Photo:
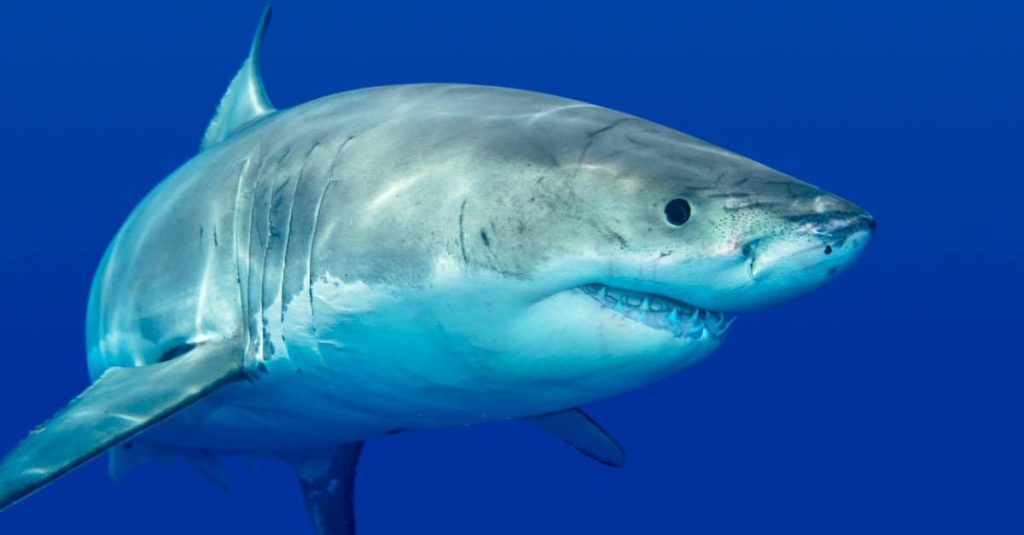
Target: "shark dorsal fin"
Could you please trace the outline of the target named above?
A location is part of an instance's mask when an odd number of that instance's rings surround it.
[[[219,104],[216,114],[206,129],[201,145],[202,150],[229,137],[244,126],[276,111],[266,95],[262,81],[260,70],[260,55],[266,29],[271,16],[271,9],[268,5],[264,10],[252,42],[248,56],[230,84]]]

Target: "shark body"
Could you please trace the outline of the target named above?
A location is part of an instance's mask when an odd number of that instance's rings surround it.
[[[446,84],[392,86],[344,92],[279,112],[270,105],[259,77],[258,53],[270,11],[264,14],[249,57],[229,88],[196,156],[160,184],[130,216],[103,258],[90,296],[87,333],[92,387],[27,439],[0,463],[0,508],[8,505],[109,448],[116,473],[148,454],[181,454],[216,480],[216,454],[239,454],[279,458],[295,466],[318,534],[351,533],[351,482],[364,441],[398,431],[526,418],[605,464],[620,465],[625,457],[616,442],[578,407],[653,382],[704,358],[718,347],[736,313],[775,304],[825,283],[858,258],[875,227],[869,214],[847,201],[716,146],[637,117],[573,100],[514,89]]]

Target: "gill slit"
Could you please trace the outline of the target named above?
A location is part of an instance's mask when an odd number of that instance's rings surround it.
[[[267,361],[266,347],[270,334],[267,328],[267,306],[266,297],[268,262],[274,243],[274,220],[275,204],[285,186],[290,179],[283,171],[287,160],[292,152],[290,148],[286,148],[283,155],[277,161],[277,173],[272,174],[267,186],[266,229],[260,278],[258,323],[259,327],[260,353],[262,360]],[[275,177],[283,177],[279,186]]]
[[[280,318],[283,325],[285,319],[284,288],[288,270],[288,258],[292,240],[291,231],[295,216],[295,203],[299,188],[306,174],[308,164],[313,152],[319,147],[319,143],[315,142],[307,153],[304,160],[291,195],[291,205],[289,211],[289,216],[285,232],[285,241],[283,261],[281,272],[281,279],[278,292],[281,297],[280,312]]]
[[[313,293],[315,245],[319,229],[319,220],[324,200],[330,187],[336,182],[335,173],[343,151],[355,136],[349,136],[342,143],[337,150],[327,173],[327,180],[322,189],[314,210],[312,226],[307,257],[307,284],[308,298],[310,305],[310,323],[313,334],[317,332],[314,297]]]
[[[250,299],[253,295],[252,285],[253,279],[253,260],[254,254],[253,247],[254,237],[256,230],[255,224],[256,220],[256,206],[260,193],[259,188],[266,162],[265,157],[257,168],[253,183],[252,198],[250,203],[249,218],[248,240],[246,257],[247,267],[244,314],[244,320],[247,326],[247,346],[252,345],[254,333],[261,339],[257,342],[259,360],[262,361],[262,342],[260,332],[253,333],[250,323],[253,319],[253,307]]]
[[[240,166],[236,188],[236,193],[234,205],[234,229],[232,238],[236,264],[236,281],[239,293],[239,303],[242,316],[242,334],[246,341],[246,354],[248,355],[250,337],[247,316],[247,288],[243,288],[242,282],[243,258],[241,251],[241,244],[240,223],[248,215],[241,211],[242,201],[242,194],[244,187],[245,179],[249,172],[252,160],[247,156],[239,165]],[[248,254],[249,242],[245,244],[246,255]]]

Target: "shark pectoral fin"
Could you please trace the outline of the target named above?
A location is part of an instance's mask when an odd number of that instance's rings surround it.
[[[357,466],[364,442],[342,444],[332,452],[303,458],[292,463],[298,476],[309,515],[318,535],[350,535],[355,533],[355,522],[353,504],[353,495]]]
[[[161,363],[135,368],[111,368],[66,407],[49,420],[35,429],[0,462],[0,510],[8,506],[113,446],[171,415],[229,382],[243,377],[243,350],[236,341],[201,344],[179,358]]]
[[[558,438],[588,456],[606,465],[614,467],[622,466],[625,461],[625,452],[619,443],[590,416],[581,409],[577,408],[528,418],[542,429]]]
[[[200,148],[202,150],[229,137],[244,126],[276,111],[265,92],[260,71],[260,55],[264,37],[272,13],[269,5],[264,10],[252,42],[248,56],[228,87],[220,102],[216,113],[206,129]]]

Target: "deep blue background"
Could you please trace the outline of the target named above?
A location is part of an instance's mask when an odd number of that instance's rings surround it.
[[[662,383],[594,405],[591,409],[625,444],[631,457],[622,470],[604,469],[521,423],[408,434],[371,442],[360,473],[358,507],[363,533],[834,533],[1024,533],[1023,350],[1022,153],[1024,16],[1020,2],[861,1],[857,2],[589,2],[558,0],[434,2],[279,2],[263,59],[265,79],[273,102],[283,108],[329,93],[371,85],[426,81],[456,81],[512,86],[568,96],[631,112],[710,140],[847,197],[875,213],[880,231],[860,264],[830,286],[773,310],[741,318],[724,347],[709,360]],[[87,385],[82,334],[88,284],[105,245],[137,201],[165,175],[195,153],[206,122],[244,56],[261,2],[55,2],[5,3],[0,21],[0,296],[0,449],[5,450]],[[0,533],[283,533],[304,533],[308,522],[292,476],[282,464],[229,462],[235,491],[224,495],[182,464],[144,466],[116,485],[107,481],[105,463],[98,460],[0,515]]]

